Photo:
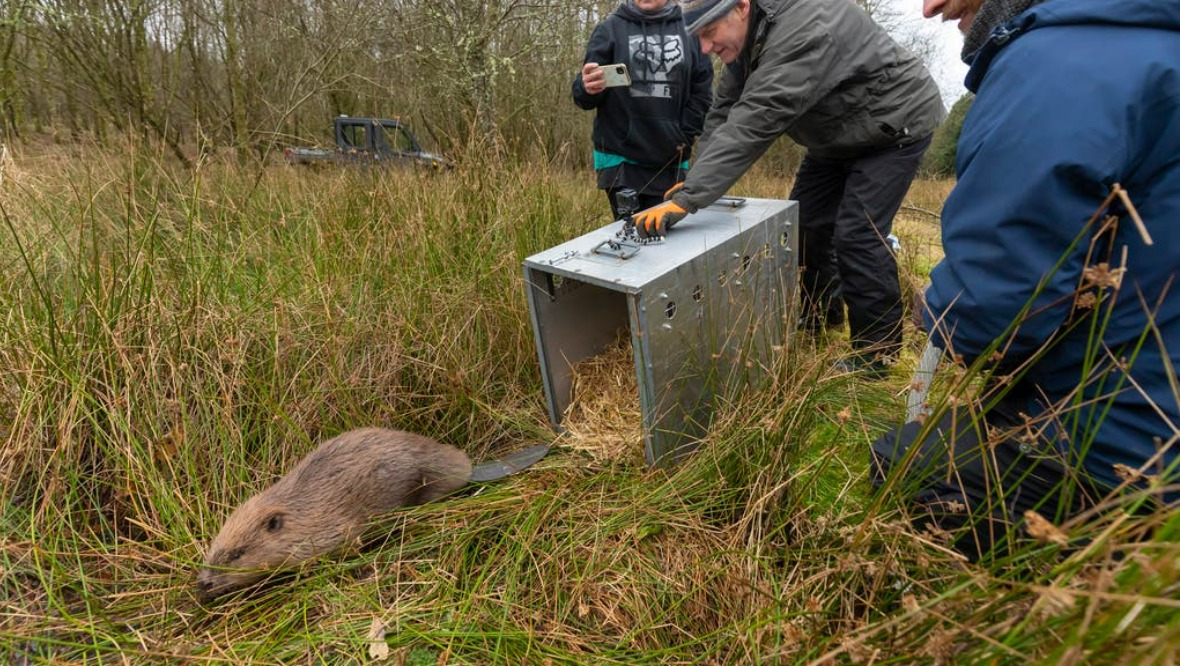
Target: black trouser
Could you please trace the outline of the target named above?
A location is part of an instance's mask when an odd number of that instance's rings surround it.
[[[953,534],[952,545],[975,562],[990,553],[1004,554],[1024,520],[1024,513],[1031,509],[1057,524],[1094,503],[1094,488],[1077,463],[1067,464],[1063,455],[1045,441],[1031,437],[1019,409],[1027,403],[1022,399],[1008,398],[981,417],[961,408],[945,415],[922,441],[918,441],[923,425],[912,421],[872,443],[871,480],[878,489],[888,482],[893,492],[901,492],[914,511],[910,519],[919,530],[931,524]],[[991,439],[981,433],[992,431]]]
[[[805,156],[789,198],[799,202],[800,210],[803,318],[806,324],[825,316],[829,323],[839,323],[844,303],[847,307],[851,341],[856,349],[891,355],[901,347],[903,311],[896,258],[886,239],[892,231],[892,222],[915,176],[922,157],[930,142],[930,136],[905,146],[886,148],[851,159],[837,160]]]

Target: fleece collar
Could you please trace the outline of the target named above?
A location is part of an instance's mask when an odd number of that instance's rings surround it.
[[[1033,30],[1057,26],[1102,24],[1149,29],[1180,31],[1180,2],[1173,0],[1046,0],[1032,3],[1030,7],[1007,19],[999,18],[1000,22],[988,31],[985,42],[970,54],[964,48],[964,59],[970,66],[965,83],[968,90],[976,93],[990,64],[1002,48],[1021,36]],[[981,14],[990,5],[997,2],[1009,10],[1023,0],[988,0],[980,9]]]

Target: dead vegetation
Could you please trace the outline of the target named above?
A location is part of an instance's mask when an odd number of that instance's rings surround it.
[[[193,572],[226,511],[300,457],[321,435],[365,424],[422,431],[475,452],[503,451],[550,439],[519,268],[523,255],[600,224],[606,206],[585,178],[537,170],[524,177],[461,172],[423,181],[364,173],[268,172],[259,188],[233,166],[211,165],[196,178],[179,178],[126,157],[25,192],[11,228],[42,230],[24,263],[11,232],[0,244],[7,266],[1,281],[0,376],[6,377],[0,501],[0,654],[11,663],[371,663],[427,664],[1046,663],[1173,663],[1180,636],[1177,518],[1165,512],[1115,513],[1085,523],[1048,526],[1015,557],[987,568],[967,564],[945,546],[945,534],[913,531],[891,502],[868,490],[865,446],[904,412],[905,373],[873,385],[828,372],[840,341],[799,337],[775,361],[768,387],[723,401],[698,453],[671,473],[643,465],[634,361],[625,343],[578,367],[566,436],[537,468],[458,498],[397,514],[384,536],[361,550],[327,557],[217,606],[203,607],[193,598]],[[902,247],[918,251],[927,221],[901,219]],[[914,206],[934,210],[945,183],[915,188]],[[768,177],[751,194],[783,197],[783,184]]]
[[[561,446],[577,451],[584,452],[596,461],[641,464],[643,460],[643,437],[636,369],[631,342],[624,337],[601,354],[581,361],[572,367],[573,380],[570,403],[563,418],[562,426],[566,430]]]

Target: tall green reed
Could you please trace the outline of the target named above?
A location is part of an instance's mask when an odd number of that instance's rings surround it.
[[[1175,596],[1175,518],[1107,522],[1110,543],[1122,543],[1154,520],[1157,533],[1120,564],[1097,552],[1061,566],[1042,544],[997,569],[968,566],[909,527],[896,503],[878,502],[866,483],[867,443],[900,417],[905,371],[876,386],[829,373],[833,340],[797,337],[776,360],[765,388],[724,396],[699,452],[671,473],[588,462],[559,449],[536,470],[439,504],[397,513],[366,547],[315,561],[257,592],[203,608],[191,596],[192,567],[229,508],[272,480],[323,437],[360,424],[404,427],[459,444],[477,457],[550,438],[519,267],[524,257],[605,223],[608,210],[590,175],[477,160],[446,174],[354,169],[299,170],[277,165],[259,171],[208,161],[187,173],[135,150],[47,167],[0,190],[5,225],[0,251],[3,448],[0,452],[0,602],[0,655],[107,663],[349,663],[365,661],[373,619],[385,625],[386,643],[404,663],[807,663],[828,655],[847,662],[1047,661],[1131,642],[1133,655],[1160,664],[1177,637],[1177,620],[1161,600]],[[749,193],[784,197],[784,183],[753,174]]]

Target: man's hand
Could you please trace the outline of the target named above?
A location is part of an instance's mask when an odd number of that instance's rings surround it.
[[[678,182],[671,187],[664,193],[663,198],[666,202],[667,201],[671,200],[674,195],[683,188],[685,182],[681,181],[682,182]]]
[[[687,211],[672,201],[666,201],[663,203],[633,215],[631,219],[641,237],[664,236],[673,225],[687,215]]]
[[[581,73],[582,80],[586,93],[594,95],[599,94],[605,90],[605,74],[597,62],[589,62],[584,64]]]

